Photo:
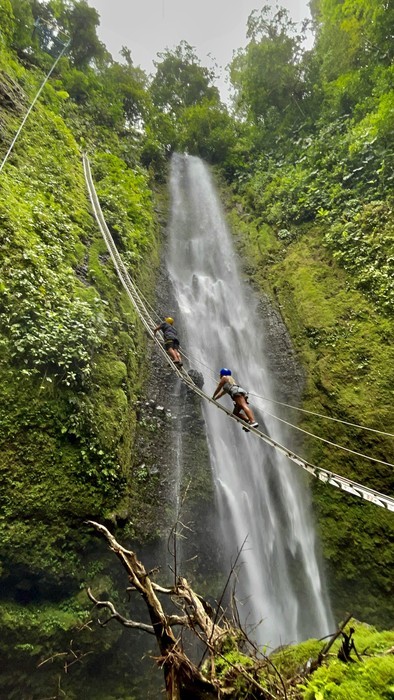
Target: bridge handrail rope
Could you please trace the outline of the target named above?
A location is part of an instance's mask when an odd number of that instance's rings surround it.
[[[318,417],[330,421],[337,422],[341,424],[389,437],[394,437],[394,433],[389,432],[366,426],[323,414],[296,406],[248,391],[249,395],[262,400],[306,414]],[[181,349],[181,355],[190,361],[191,360],[199,364],[207,369],[212,377],[216,377],[216,374],[211,367],[206,364],[193,355],[188,355]],[[278,417],[273,414],[267,414],[269,415],[280,420]],[[296,428],[298,427],[290,423],[288,424]]]
[[[345,425],[363,430],[372,432],[383,436],[394,437],[394,433],[384,431],[367,426],[351,422],[341,419],[316,412],[279,401],[250,392],[249,393],[250,395],[260,399],[266,401],[288,408],[307,414]]]
[[[382,465],[394,467],[394,464],[365,454],[339,444],[322,437],[293,424],[290,422],[263,409],[261,409],[263,413],[271,417],[300,432],[341,450],[370,461],[376,463],[382,464]]]
[[[379,463],[388,466],[394,467],[394,464],[365,454],[339,444],[308,431],[268,411],[260,406],[260,410],[266,415],[279,421],[294,429],[318,440],[344,451],[375,463]],[[314,415],[318,415],[329,420],[335,420],[338,422],[348,424],[360,428],[388,436],[392,434],[366,427],[353,424],[326,416],[309,411],[304,411]],[[189,356],[181,349],[181,355],[190,361],[192,360],[205,367],[209,372],[212,377],[216,377],[211,367],[196,358]],[[146,304],[157,318],[160,319],[160,317],[135,284],[134,285],[139,294],[144,300]],[[260,399],[270,401],[270,400],[249,391],[249,395]],[[276,401],[272,400],[273,403],[294,408],[296,407]],[[304,409],[297,409],[302,411]]]
[[[334,442],[306,430],[274,414],[259,406],[259,410],[266,415],[279,421],[294,429],[316,439],[339,449],[372,462],[394,467],[394,464],[357,451]],[[215,374],[211,368],[207,365],[193,356],[187,355],[184,351],[180,351],[182,356],[190,361],[191,359],[207,369],[213,378]],[[271,401],[267,399],[251,392],[247,392],[250,395],[264,400]],[[363,428],[366,430],[371,430],[374,432],[378,432],[384,435],[391,435],[390,433],[386,433],[369,428]],[[276,401],[272,402],[285,406],[289,405]],[[330,416],[320,416],[330,419]],[[344,422],[337,419],[331,419],[340,422]],[[314,415],[319,415],[312,412],[308,411]]]
[[[330,416],[309,410],[283,402],[266,397],[252,392],[248,392],[250,396],[278,405],[295,410],[299,412],[322,418],[329,421],[337,422],[341,424],[389,437],[394,437],[394,434],[389,432],[354,423]],[[180,349],[180,354],[189,361],[192,361],[207,369],[212,378],[216,377],[215,371],[208,365],[196,357],[185,353],[183,349]],[[139,294],[154,316],[160,321],[164,314],[159,315],[134,282],[134,285]],[[353,453],[364,458],[390,466],[394,465],[388,462],[382,461],[358,452]],[[260,408],[264,413],[280,421],[285,422],[282,418],[270,413],[265,409]],[[353,451],[336,443],[331,443],[328,443],[346,451],[353,452]],[[301,428],[287,421],[287,425],[302,432],[306,432]],[[312,433],[307,434],[320,440],[325,441],[324,439]]]
[[[174,364],[157,337],[153,332],[155,325],[136,287],[132,281],[122,260],[106,224],[92,179],[89,161],[86,154],[83,154],[83,164],[86,183],[95,218],[105,241],[119,277],[145,328],[166,361],[178,376],[194,393],[210,403],[243,426],[245,423],[224,406],[220,404],[195,385],[191,378]],[[249,426],[248,430],[278,451],[317,479],[388,510],[394,512],[394,498],[383,494],[344,477],[312,464],[302,458],[272,438],[256,428]]]

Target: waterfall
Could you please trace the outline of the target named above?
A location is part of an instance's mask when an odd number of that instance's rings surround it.
[[[296,466],[252,434],[246,434],[240,426],[207,402],[202,403],[223,539],[229,569],[243,543],[238,574],[237,598],[240,616],[258,643],[273,648],[280,644],[299,641],[312,636],[322,636],[329,631],[331,620],[324,584],[318,561],[306,479]],[[167,266],[179,314],[177,321],[182,347],[191,360],[189,364],[204,374],[206,393],[212,394],[218,380],[220,367],[230,367],[237,382],[254,394],[275,398],[275,387],[265,361],[264,336],[255,298],[241,278],[232,242],[208,168],[201,160],[195,157],[175,155],[172,161],[170,185],[172,205],[168,236]],[[249,398],[262,430],[291,448],[278,422],[258,411],[258,399]],[[231,399],[227,396],[220,400],[232,408]]]

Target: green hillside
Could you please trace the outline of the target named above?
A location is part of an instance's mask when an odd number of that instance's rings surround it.
[[[89,519],[105,522],[148,549],[162,535],[168,513],[159,500],[159,477],[147,481],[138,460],[150,439],[136,443],[138,431],[153,432],[140,417],[140,402],[146,398],[148,339],[119,282],[92,213],[83,177],[82,152],[87,152],[106,221],[131,275],[150,303],[154,304],[166,212],[167,161],[174,150],[183,149],[212,163],[245,270],[254,287],[268,295],[284,319],[306,378],[302,408],[394,435],[394,253],[393,194],[394,172],[393,8],[376,0],[311,0],[315,47],[304,50],[303,38],[286,13],[265,8],[249,17],[247,47],[236,54],[230,72],[236,98],[231,109],[222,103],[211,71],[203,67],[187,42],[161,54],[152,80],[133,64],[131,51],[123,47],[121,63],[115,62],[97,36],[98,13],[83,0],[0,0],[0,155],[3,159],[28,107],[66,41],[70,41],[0,172],[0,499],[1,580],[0,617],[2,622],[0,696],[12,700],[39,700],[52,696],[91,700],[130,700],[158,692],[139,676],[138,642],[130,655],[121,629],[109,626],[92,634],[85,585],[92,583],[100,593],[115,595],[111,560],[98,554],[99,548],[84,522]],[[379,630],[393,626],[394,514],[315,482],[312,499],[336,619],[348,611]],[[372,462],[309,437],[294,437],[298,451],[314,463],[387,494],[393,494],[394,437],[304,414],[298,423],[305,430],[381,461]],[[335,662],[317,671],[304,688],[292,684],[291,697],[308,700],[392,698],[394,683],[391,635],[360,625],[356,631],[372,654],[362,667]],[[64,675],[63,652],[71,660],[70,642],[82,661]],[[250,698],[242,684],[229,698]],[[282,673],[292,679],[294,658]],[[223,663],[223,678],[230,668]]]

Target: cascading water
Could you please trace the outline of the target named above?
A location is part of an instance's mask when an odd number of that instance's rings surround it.
[[[297,468],[252,434],[246,434],[241,427],[212,405],[202,402],[224,543],[230,564],[246,539],[240,559],[242,563],[237,590],[241,618],[250,626],[261,623],[253,634],[258,643],[270,646],[302,640],[310,636],[322,636],[328,632],[331,620],[315,550],[315,536],[311,519],[307,484]],[[205,391],[212,394],[218,380],[219,367],[230,367],[237,381],[256,395],[275,397],[274,388],[265,364],[264,340],[256,302],[241,280],[232,243],[208,169],[199,158],[175,155],[172,162],[171,181],[172,206],[169,233],[167,266],[180,314],[177,327],[182,328],[182,347],[192,359],[191,364],[205,374]],[[261,428],[283,444],[286,439],[274,419],[262,418],[257,409],[256,414]],[[231,400],[225,396],[222,400],[231,408]],[[256,400],[250,403],[256,409]]]

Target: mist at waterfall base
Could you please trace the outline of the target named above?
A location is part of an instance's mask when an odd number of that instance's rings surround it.
[[[307,483],[299,468],[254,435],[245,433],[238,424],[207,402],[202,402],[222,536],[229,572],[241,548],[237,571],[238,581],[236,591],[240,618],[256,642],[274,648],[278,645],[326,635],[332,627],[326,592],[319,565]],[[172,159],[170,185],[171,195],[171,214],[168,232],[167,267],[177,308],[177,325],[184,351],[190,358],[190,366],[204,373],[206,393],[212,394],[218,380],[220,367],[230,367],[237,382],[254,394],[275,398],[275,382],[267,367],[262,318],[258,314],[258,302],[241,278],[231,237],[207,166],[199,158],[175,154]],[[288,436],[283,436],[279,422],[262,415],[263,402],[251,397],[250,402],[262,430],[291,449]],[[220,399],[231,409],[231,399],[227,396]]]

